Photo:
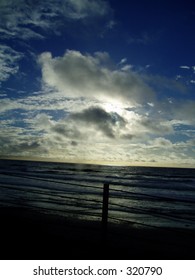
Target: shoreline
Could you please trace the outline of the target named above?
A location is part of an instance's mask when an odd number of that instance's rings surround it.
[[[179,229],[148,229],[128,227],[121,225],[108,224],[107,239],[103,236],[100,222],[94,222],[84,221],[61,217],[55,214],[48,214],[40,213],[29,208],[15,207],[0,207],[0,214],[1,228],[0,237],[3,244],[0,254],[0,259],[19,259],[23,260],[28,259],[46,259],[51,260],[70,259],[74,260],[79,259],[91,260],[106,259],[116,260],[129,259],[135,259],[139,260],[143,259],[164,260],[170,259],[176,260],[195,259],[195,231],[187,229],[177,230]]]

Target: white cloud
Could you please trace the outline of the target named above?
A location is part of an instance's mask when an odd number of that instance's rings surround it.
[[[180,66],[180,68],[190,70],[191,67],[189,66],[184,65]]]
[[[40,55],[39,62],[42,68],[42,78],[45,83],[61,92],[67,97],[83,97],[101,100],[102,101],[109,101],[116,102],[125,101],[126,105],[133,106],[137,104],[141,104],[147,102],[153,102],[154,94],[152,90],[136,73],[132,72],[127,73],[121,70],[117,70],[117,66],[111,68],[109,55],[105,53],[95,53],[93,56],[88,54],[84,55],[77,51],[67,50],[63,57],[52,58],[51,53],[44,53]]]
[[[28,1],[22,0],[2,0],[0,3],[0,15],[1,19],[0,28],[0,32],[1,36],[6,38],[13,37],[21,38],[25,39],[34,38],[43,38],[41,32],[48,31],[57,32],[55,27],[58,27],[65,22],[63,21],[70,20],[74,21],[82,20],[88,18],[101,17],[107,15],[111,9],[107,2],[100,0],[58,0],[36,1],[32,0]]]
[[[6,81],[10,76],[15,74],[18,72],[19,68],[19,67],[17,63],[22,57],[22,54],[5,45],[0,45],[0,82],[2,81]]]
[[[127,62],[127,58],[125,58],[121,59],[122,60],[118,63],[120,64],[118,65],[123,64]]]
[[[123,71],[130,71],[128,70],[132,69],[132,65],[125,65],[120,69]]]

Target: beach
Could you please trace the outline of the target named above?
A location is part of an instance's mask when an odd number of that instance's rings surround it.
[[[56,215],[40,213],[31,209],[15,207],[0,207],[1,232],[0,236],[2,244],[0,254],[0,259],[30,259],[49,259],[53,260],[66,259],[74,260],[79,259],[92,260],[105,259],[120,259],[157,259],[161,260],[166,259],[180,260],[187,259],[195,259],[195,232],[189,229],[181,230],[172,229],[136,228],[127,227],[120,225],[108,224],[107,235],[107,239],[102,233],[101,223],[97,222],[90,222],[67,219]]]

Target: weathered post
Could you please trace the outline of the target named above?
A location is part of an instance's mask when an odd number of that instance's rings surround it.
[[[109,193],[109,185],[108,183],[104,183],[103,190],[103,200],[102,217],[102,235],[103,241],[106,241],[107,237],[107,231],[108,215],[108,209]]]

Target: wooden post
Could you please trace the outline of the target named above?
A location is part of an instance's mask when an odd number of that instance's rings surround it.
[[[102,217],[102,236],[104,241],[106,241],[107,237],[107,228],[108,212],[108,208],[109,192],[109,184],[107,183],[105,183],[103,187],[103,200]]]

